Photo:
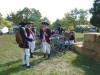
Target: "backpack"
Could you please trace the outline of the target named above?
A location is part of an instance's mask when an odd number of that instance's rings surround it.
[[[19,31],[18,29],[18,31],[15,35],[16,40],[17,44],[22,45],[23,45],[23,40],[21,35]]]

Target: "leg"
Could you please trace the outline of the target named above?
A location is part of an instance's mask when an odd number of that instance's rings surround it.
[[[50,57],[50,46],[46,41],[46,45],[48,56],[49,59]]]
[[[30,57],[33,58],[33,54],[35,47],[35,41],[34,41],[32,42],[31,43],[31,48],[30,46],[31,50],[30,53]]]
[[[25,55],[25,51],[23,47],[22,49],[22,65],[25,65],[26,64],[26,60],[24,59],[26,58]]]
[[[46,42],[42,42],[42,46],[44,55],[44,59],[46,56]]]
[[[27,66],[31,65],[29,63],[30,51],[29,49],[25,49],[26,61]]]

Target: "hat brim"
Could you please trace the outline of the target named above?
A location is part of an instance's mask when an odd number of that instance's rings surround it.
[[[24,22],[20,22],[19,25],[20,25],[24,26],[28,24]]]

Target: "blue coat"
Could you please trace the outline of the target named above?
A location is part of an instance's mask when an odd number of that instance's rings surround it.
[[[19,45],[20,48],[29,48],[29,44],[28,41],[30,41],[31,43],[32,39],[28,38],[27,34],[28,30],[27,29],[23,30],[25,29],[21,27],[20,29],[20,33],[23,40],[24,45],[23,43],[23,45]]]

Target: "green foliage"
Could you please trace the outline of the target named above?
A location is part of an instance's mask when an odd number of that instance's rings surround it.
[[[100,28],[97,28],[96,32],[100,32]]]
[[[47,17],[43,17],[41,20],[42,22],[46,22],[50,24],[50,22],[48,18]]]
[[[90,19],[90,23],[95,26],[100,28],[100,0],[94,0],[93,6],[90,10],[91,15],[92,13],[92,18]]]
[[[3,18],[2,19],[2,14],[0,12],[0,25],[5,26],[7,26],[9,29],[12,25],[12,22],[9,21]]]
[[[0,25],[4,24],[3,23],[3,20],[1,12],[0,14]]]
[[[75,8],[76,9],[71,10],[69,13],[65,13],[64,18],[60,20],[58,19],[53,23],[53,27],[54,25],[55,27],[59,24],[62,24],[62,27],[64,27],[64,29],[68,30],[68,31],[73,29],[77,26],[76,25],[84,24],[88,25],[87,17],[88,13],[87,10],[79,9],[79,10]]]
[[[86,11],[88,10],[79,9],[79,18],[85,20],[87,19],[88,12]]]
[[[58,19],[54,22],[53,21],[52,28],[56,28],[60,23],[61,27],[63,24],[62,25],[62,20]]]
[[[87,10],[79,9],[79,10],[75,8],[76,9],[71,10],[70,14],[73,20],[74,27],[75,29],[76,25],[84,24],[88,24],[87,17],[88,13]]]
[[[81,19],[77,20],[78,25],[88,25],[89,24],[88,21],[80,18]]]
[[[40,14],[39,10],[37,10],[34,8],[28,9],[30,8],[25,7],[24,9],[20,10],[15,13],[13,12],[7,16],[7,20],[9,20],[16,24],[17,24],[21,21],[25,21],[26,22],[30,21],[34,23],[34,26],[38,28],[39,25],[40,27],[41,19],[41,12]]]
[[[62,22],[66,30],[70,30],[73,29],[74,23],[73,24],[73,19],[69,13],[66,13],[64,19],[63,17]]]
[[[11,28],[13,23],[10,21],[4,19],[3,21],[3,25],[9,27],[7,28]]]
[[[70,16],[72,17],[74,25],[74,29],[75,28],[77,24],[77,20],[79,12],[77,8],[76,8],[72,10],[71,9]]]

